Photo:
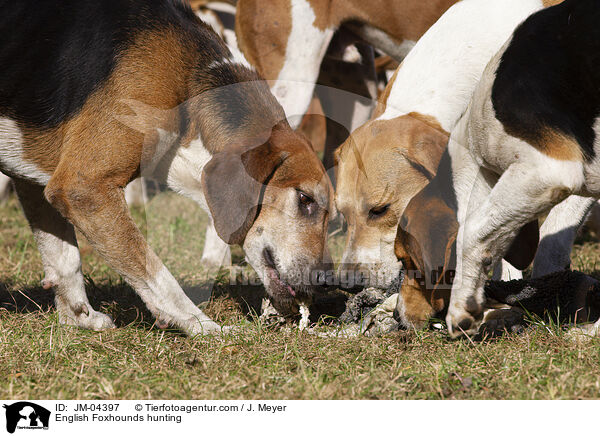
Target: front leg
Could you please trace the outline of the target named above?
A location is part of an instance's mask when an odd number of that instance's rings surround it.
[[[131,218],[124,196],[122,185],[107,178],[102,178],[68,168],[56,171],[45,190],[48,201],[78,228],[110,266],[123,276],[139,295],[153,314],[162,324],[169,323],[181,328],[185,333],[191,336],[216,332],[220,332],[221,328],[192,303],[171,274],[152,250]]]
[[[34,235],[43,264],[45,275],[42,285],[45,289],[55,289],[55,304],[60,324],[71,325],[86,329],[101,330],[114,327],[112,320],[106,315],[96,311],[92,308],[85,293],[84,278],[81,269],[80,255],[73,226],[50,205],[43,196],[43,187],[20,179],[14,179],[14,186],[24,212]]]
[[[520,228],[565,198],[571,190],[557,178],[547,176],[548,172],[546,168],[536,168],[535,165],[513,164],[500,178],[484,202],[470,202],[465,212],[465,219],[460,225],[457,240],[457,265],[456,276],[453,284],[448,314],[446,319],[450,336],[457,337],[463,333],[470,334],[476,333],[482,318],[485,300],[483,287],[490,267],[505,254]]]

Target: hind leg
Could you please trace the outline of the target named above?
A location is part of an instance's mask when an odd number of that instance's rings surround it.
[[[537,254],[534,261],[532,278],[540,277],[567,268],[570,264],[570,254],[578,230],[596,200],[591,198],[572,195],[551,209],[540,229],[540,241]]]
[[[85,292],[83,275],[81,269],[80,255],[73,226],[54,209],[46,200],[43,195],[43,187],[15,178],[14,183],[17,194],[34,235],[42,259],[45,275],[43,285],[45,289],[53,288],[55,292],[55,301],[60,323],[95,330],[100,330],[115,327],[110,317],[94,310],[91,306]]]

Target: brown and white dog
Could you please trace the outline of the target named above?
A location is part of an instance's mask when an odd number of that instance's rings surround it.
[[[572,194],[598,198],[600,194],[600,164],[597,156],[600,151],[600,74],[600,31],[597,24],[600,19],[600,4],[595,0],[566,0],[560,4],[534,14],[518,27],[500,51],[489,63],[467,111],[452,133],[449,144],[457,196],[459,230],[457,240],[457,269],[446,319],[451,336],[474,333],[481,321],[485,300],[483,285],[489,265],[505,253],[522,224],[536,218]],[[593,329],[596,334],[600,328],[599,321]]]
[[[234,56],[219,37],[195,16],[189,6],[178,0],[65,0],[59,3],[28,0],[4,4],[0,30],[12,38],[0,47],[0,169],[11,177],[41,253],[45,273],[44,288],[55,290],[60,322],[93,329],[113,327],[111,318],[92,309],[86,295],[74,228],[79,229],[103,258],[134,288],[161,324],[172,324],[190,335],[218,332],[222,329],[192,303],[135,226],[123,197],[123,187],[140,174],[160,180],[176,191],[195,200],[211,214],[218,235],[229,244],[242,244],[248,261],[264,281],[267,291],[275,301],[306,300],[316,287],[303,278],[323,268],[329,257],[325,243],[328,214],[332,200],[332,185],[309,143],[290,129],[282,109],[255,71]]]
[[[237,5],[236,32],[240,48],[251,64],[255,66],[260,74],[268,80],[273,80],[272,91],[284,108],[292,127],[296,128],[311,101],[323,60],[335,32],[341,29],[348,30],[362,40],[399,61],[404,58],[417,41],[456,0],[286,0],[239,0]],[[343,92],[331,94],[329,87],[342,88],[355,94],[356,86],[348,87],[342,77],[341,83],[328,83],[318,92],[328,117],[335,116],[335,123],[342,125],[350,131],[367,121],[372,111],[372,101],[377,95],[356,95],[355,99]],[[369,81],[368,72],[374,68],[352,67],[353,80]],[[328,138],[324,158],[328,170],[333,151],[341,142]],[[343,97],[344,104],[336,104]],[[328,136],[332,129],[328,123]],[[328,106],[335,108],[334,114]],[[333,61],[332,68],[337,65]]]
[[[435,174],[441,156],[447,145],[449,133],[467,108],[470,98],[487,63],[508,37],[515,27],[529,15],[545,6],[543,0],[463,0],[450,8],[418,42],[397,70],[381,100],[372,120],[357,129],[336,152],[337,174],[336,203],[338,211],[343,214],[348,226],[347,240],[340,268],[341,280],[386,289],[398,275],[401,265],[394,253],[394,243],[400,218],[409,200],[427,184]],[[520,278],[520,273],[505,264],[504,278]]]

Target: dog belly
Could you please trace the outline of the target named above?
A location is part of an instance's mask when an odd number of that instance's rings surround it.
[[[45,185],[51,179],[49,174],[41,170],[32,162],[27,160],[24,155],[23,140],[23,133],[14,120],[7,118],[0,118],[0,170],[7,175],[13,177],[27,179],[39,184]]]

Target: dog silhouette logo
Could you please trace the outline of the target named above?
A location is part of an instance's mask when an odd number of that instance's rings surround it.
[[[43,407],[31,402],[26,402],[18,402],[11,405],[4,405],[6,417],[6,428],[9,433],[14,433],[16,429],[48,429],[51,412]]]

